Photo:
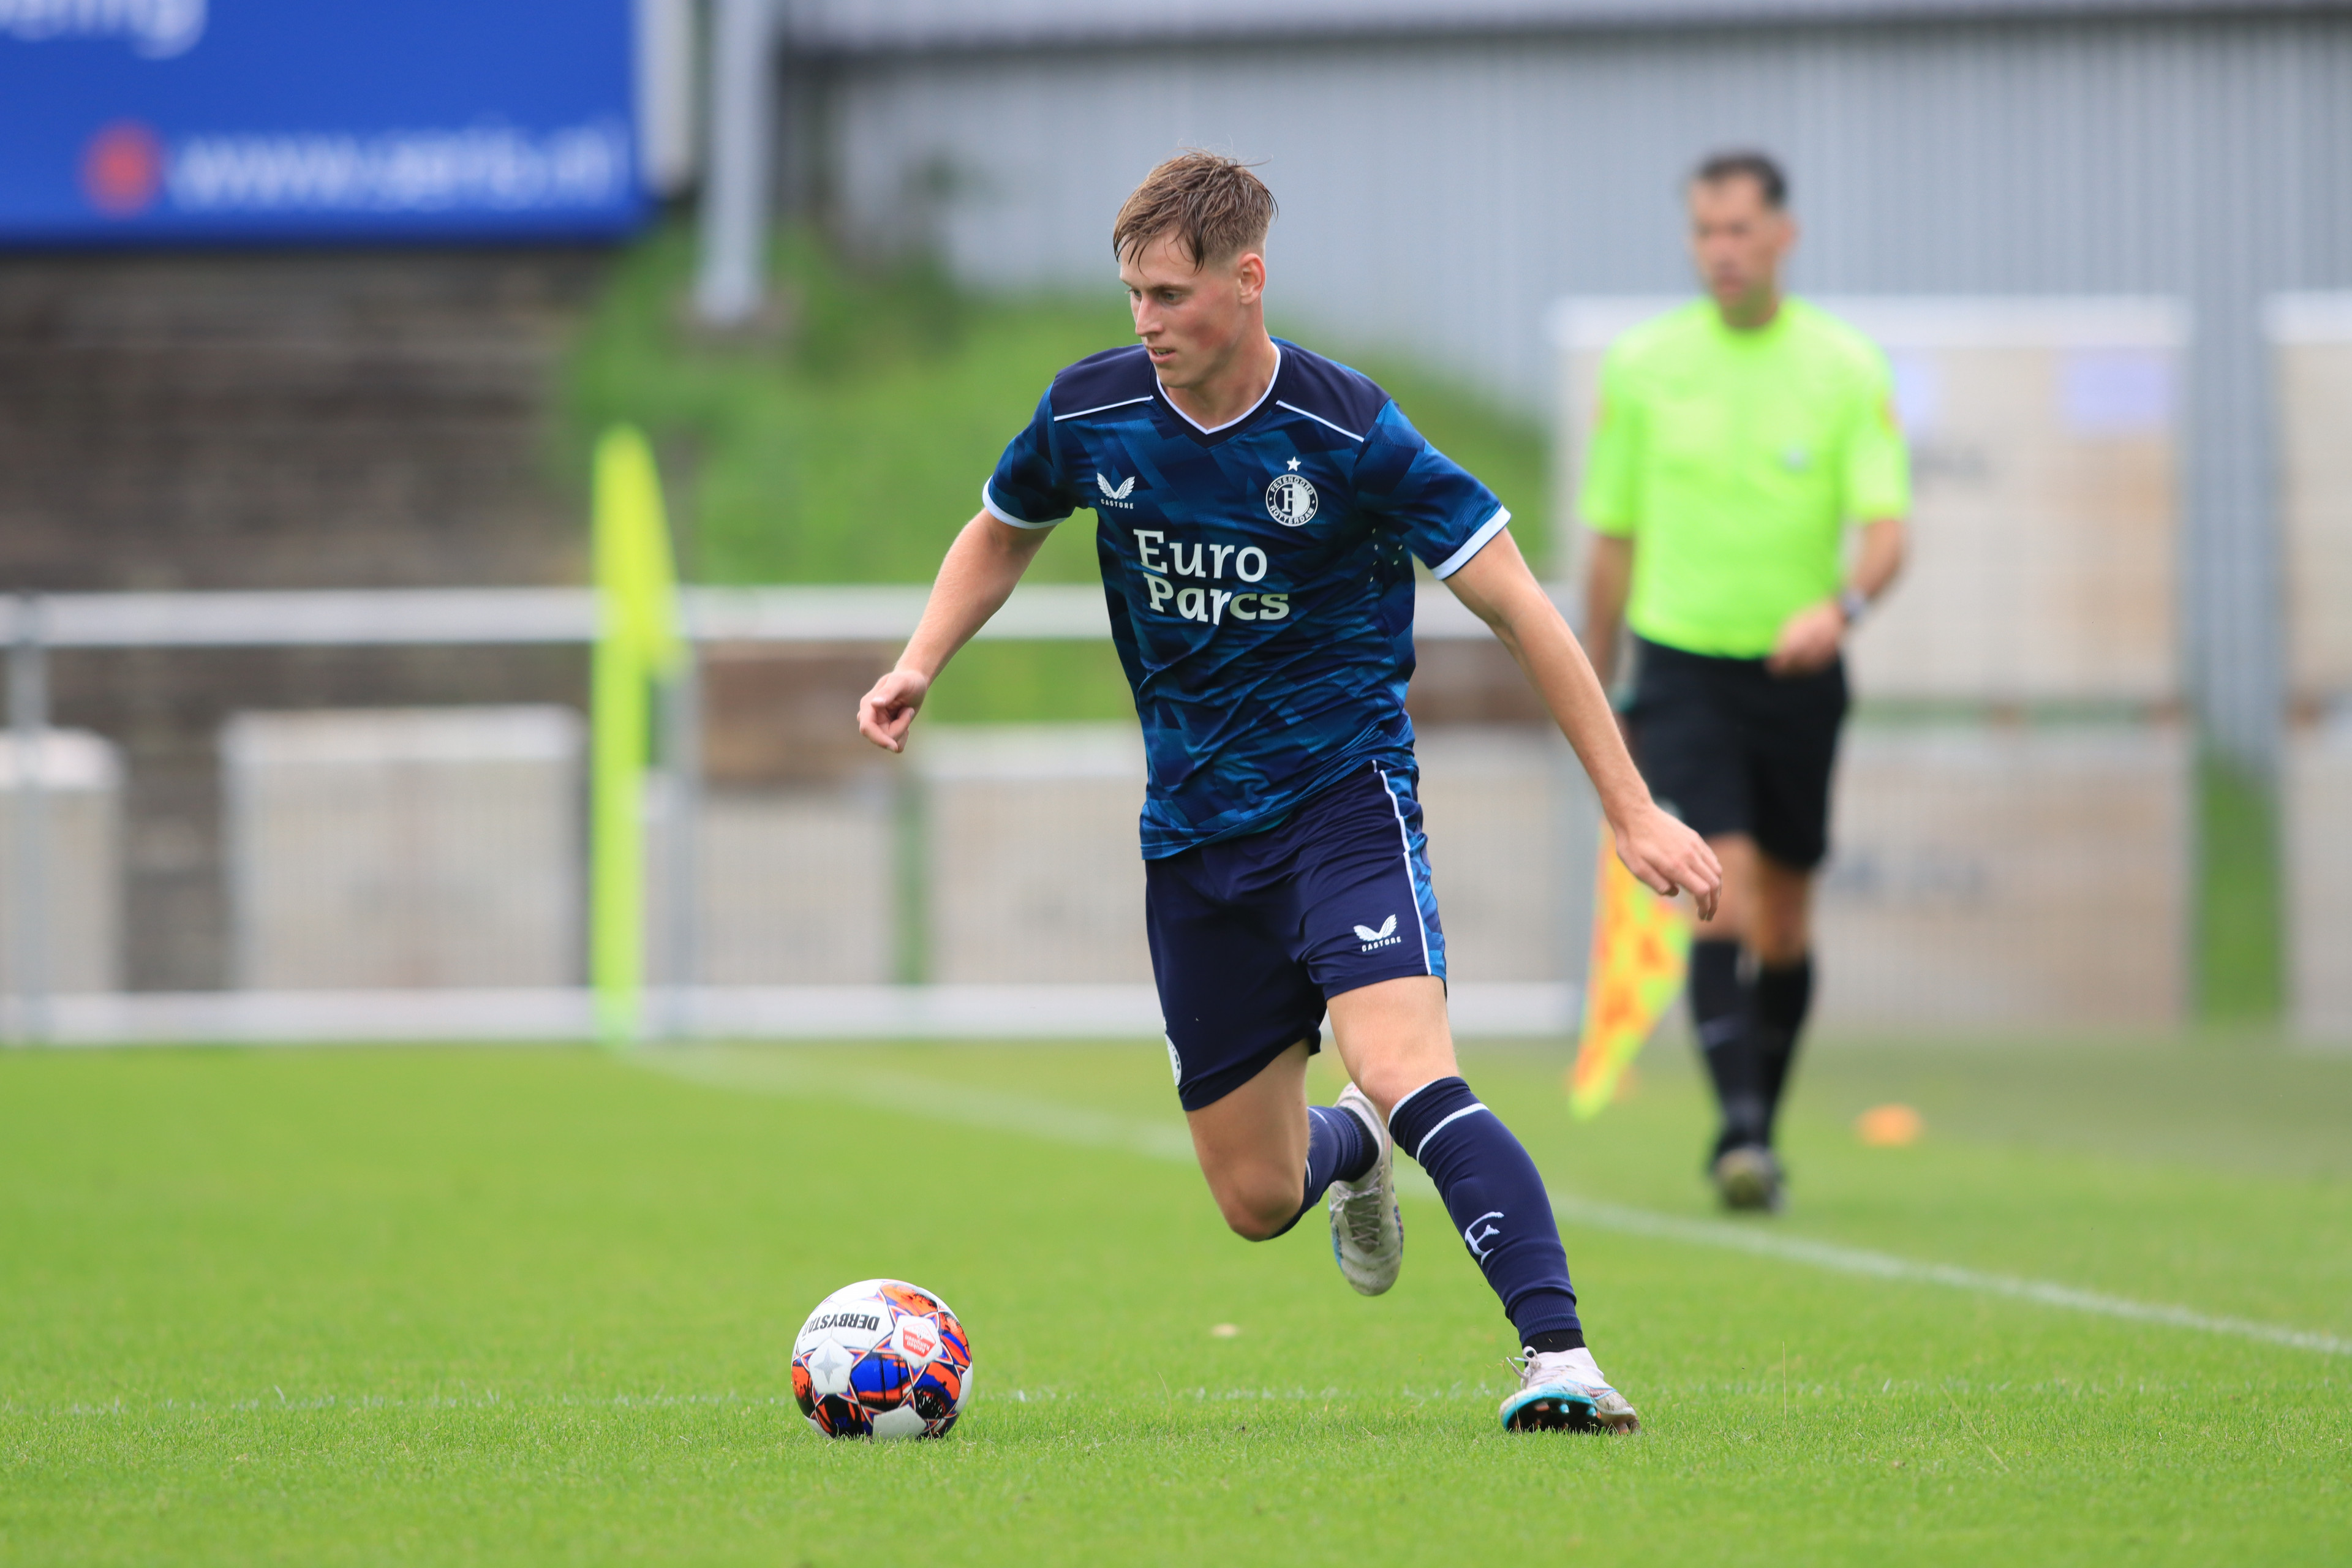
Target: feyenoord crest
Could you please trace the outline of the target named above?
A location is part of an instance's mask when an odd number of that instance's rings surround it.
[[[1293,471],[1276,475],[1265,493],[1265,503],[1272,518],[1285,527],[1303,526],[1315,516],[1318,504],[1318,494],[1312,483],[1302,475]],[[1298,459],[1293,458],[1290,463],[1293,469],[1297,468]]]

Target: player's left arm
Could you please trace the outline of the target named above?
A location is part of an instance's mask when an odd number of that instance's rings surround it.
[[[1839,595],[1801,609],[1782,625],[1766,667],[1777,676],[1807,675],[1828,666],[1837,655],[1843,639],[1866,608],[1887,590],[1900,572],[1906,550],[1906,524],[1902,518],[1887,517],[1866,522],[1861,531],[1861,545],[1847,583]]]
[[[1703,919],[1712,919],[1722,883],[1722,868],[1706,841],[1656,805],[1625,747],[1604,691],[1579,643],[1506,531],[1501,531],[1444,579],[1460,600],[1493,630],[1521,667],[1571,745],[1595,786],[1622,860],[1637,878],[1660,894],[1692,893]]]

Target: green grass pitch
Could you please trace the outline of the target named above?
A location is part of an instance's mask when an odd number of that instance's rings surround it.
[[[2320,1563],[2352,1553],[2352,1062],[2222,1044],[2124,1048],[1825,1047],[1809,1062],[1789,1137],[1795,1205],[1781,1219],[1741,1226],[1712,1216],[1696,1178],[1701,1091],[1671,1043],[1654,1048],[1633,1096],[1589,1127],[1567,1119],[1556,1049],[1488,1047],[1467,1058],[1472,1082],[1522,1132],[1559,1191],[1597,1205],[1566,1230],[1596,1352],[1650,1426],[1632,1440],[1506,1436],[1495,1425],[1508,1331],[1433,1201],[1408,1200],[1408,1268],[1389,1298],[1360,1300],[1337,1279],[1318,1225],[1255,1248],[1223,1233],[1189,1159],[1159,1047],[701,1048],[624,1061],[584,1050],[202,1051],[0,1057],[0,1563],[1386,1563],[1412,1562]],[[789,1402],[787,1344],[803,1314],[831,1288],[884,1272],[940,1289],[971,1327],[978,1381],[961,1429],[937,1445],[827,1444]],[[2189,1310],[2205,1322],[2137,1321],[1986,1289],[1989,1275]],[[1922,1108],[1930,1133],[1909,1150],[1862,1149],[1846,1129],[1857,1110],[1898,1097]],[[2303,1348],[2212,1328],[2221,1319],[2305,1331]],[[1958,1272],[1853,1273],[1857,1251]]]

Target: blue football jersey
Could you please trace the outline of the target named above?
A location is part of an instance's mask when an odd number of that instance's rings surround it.
[[[1059,374],[982,489],[987,510],[1014,527],[1048,528],[1082,506],[1097,510],[1097,544],[1114,640],[1138,704],[1150,769],[1140,837],[1147,859],[1273,826],[1304,799],[1371,760],[1412,771],[1412,731],[1403,702],[1414,663],[1412,555],[1450,576],[1508,522],[1508,513],[1485,486],[1427,443],[1379,385],[1352,370],[1278,340],[1279,366],[1266,395],[1246,416],[1211,432],[1171,405],[1140,343],[1091,356]]]

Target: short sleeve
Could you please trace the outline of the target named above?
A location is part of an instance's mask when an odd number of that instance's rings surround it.
[[[1508,511],[1483,483],[1428,443],[1391,401],[1384,405],[1365,440],[1356,470],[1356,500],[1364,510],[1386,521],[1402,534],[1409,549],[1444,580],[1473,558],[1509,521]]]
[[[1883,357],[1873,351],[1869,373],[1845,444],[1843,472],[1843,510],[1848,519],[1864,521],[1904,517],[1910,510],[1910,488],[1907,455],[1894,402],[1891,375]]]
[[[1010,441],[982,491],[983,506],[992,515],[1012,526],[1033,529],[1049,528],[1070,515],[1079,503],[1062,479],[1053,445],[1054,427],[1049,392],[1041,397],[1030,425]]]
[[[1622,538],[1633,534],[1639,523],[1639,483],[1642,418],[1638,401],[1632,394],[1619,352],[1612,350],[1604,360],[1598,405],[1584,457],[1584,469],[1578,507],[1590,527],[1604,535]]]

